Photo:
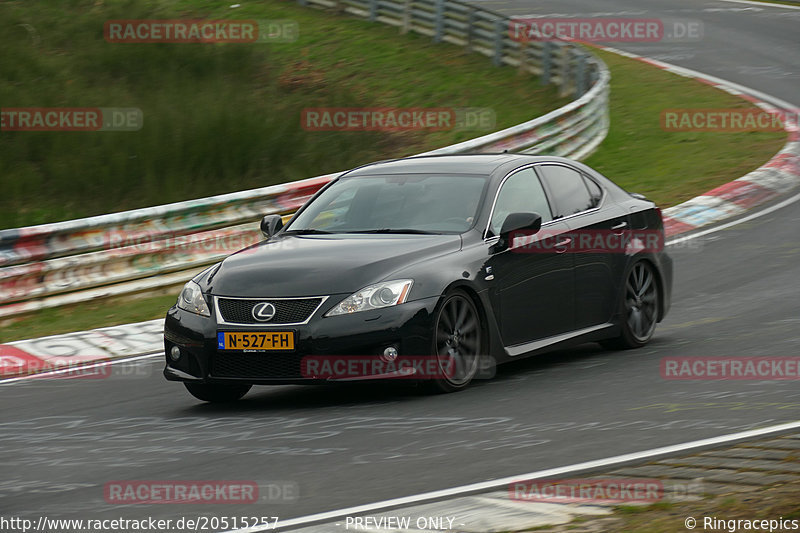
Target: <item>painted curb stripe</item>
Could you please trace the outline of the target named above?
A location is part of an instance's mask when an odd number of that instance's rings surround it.
[[[744,208],[748,208],[765,202],[779,195],[777,191],[771,189],[755,183],[735,180],[714,189],[707,194],[711,196],[716,196],[730,202],[732,202]]]
[[[799,151],[795,144],[798,134],[796,126],[786,124],[787,142],[775,156],[753,172],[690,200],[663,210],[666,236],[676,236],[725,219],[739,216],[744,210],[757,206],[797,187],[800,181],[791,177],[800,175]],[[672,73],[697,81],[724,91],[750,102],[763,109],[770,110],[784,110],[798,112],[791,105],[752,89],[689,69],[606,46],[596,45],[599,49],[633,59]],[[770,169],[777,170],[779,175],[768,176],[764,171]]]

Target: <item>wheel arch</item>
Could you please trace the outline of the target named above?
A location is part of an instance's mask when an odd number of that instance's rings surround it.
[[[503,351],[503,346],[494,314],[489,303],[485,298],[481,296],[481,292],[467,280],[456,280],[447,285],[443,290],[436,308],[438,309],[447,294],[455,290],[459,290],[463,292],[470,298],[477,309],[486,340],[488,345],[485,348],[486,353],[493,356],[497,362],[501,362]]]
[[[634,265],[639,262],[645,262],[649,264],[653,271],[658,293],[658,316],[657,323],[661,322],[665,316],[665,299],[663,275],[656,261],[648,254],[638,254],[633,256],[625,273],[623,284],[624,284]]]

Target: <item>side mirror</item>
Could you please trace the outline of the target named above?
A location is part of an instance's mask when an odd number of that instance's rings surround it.
[[[283,220],[281,216],[276,214],[270,214],[263,217],[260,224],[260,228],[262,233],[265,237],[268,240],[283,227]]]
[[[518,212],[516,213],[510,213],[503,222],[500,233],[500,239],[494,247],[494,252],[502,251],[509,248],[511,236],[513,232],[526,230],[531,235],[536,233],[541,229],[542,221],[542,217],[536,213],[530,213]]]

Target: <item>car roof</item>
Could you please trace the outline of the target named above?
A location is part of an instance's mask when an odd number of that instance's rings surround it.
[[[503,154],[467,154],[418,156],[378,162],[363,166],[347,172],[345,176],[355,176],[385,174],[430,173],[450,173],[490,175],[499,167],[518,162],[519,164],[565,160],[561,158],[549,156],[535,156],[523,154],[501,153]]]
[[[496,182],[513,170],[526,164],[539,163],[563,163],[591,176],[605,186],[606,190],[618,199],[627,198],[629,194],[618,185],[597,171],[578,161],[553,155],[541,156],[517,153],[485,154],[425,155],[376,162],[359,167],[342,174],[340,178],[375,175],[429,173],[475,175],[488,176]]]

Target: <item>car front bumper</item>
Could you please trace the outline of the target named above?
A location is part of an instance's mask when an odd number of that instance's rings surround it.
[[[431,354],[432,346],[433,317],[438,298],[432,297],[378,310],[330,317],[324,317],[320,309],[307,324],[290,326],[237,326],[219,325],[214,317],[204,317],[172,306],[165,319],[164,338],[166,366],[163,373],[167,380],[201,383],[223,383],[244,382],[256,384],[293,384],[340,380],[332,377],[314,377],[303,371],[303,359],[310,356],[343,358],[356,357],[360,360],[379,357],[387,347],[394,346],[398,353],[397,362],[412,358],[427,357]],[[294,332],[295,349],[291,351],[271,351],[249,352],[218,349],[217,333],[226,331]],[[175,345],[181,352],[177,362],[169,356]]]

